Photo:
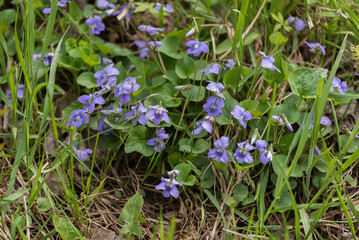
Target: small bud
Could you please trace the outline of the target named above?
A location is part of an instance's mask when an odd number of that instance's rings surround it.
[[[195,28],[194,27],[184,36],[187,37],[192,36],[195,32]]]
[[[250,142],[252,146],[260,136],[257,128],[256,128],[251,138],[251,141]]]
[[[291,125],[287,119],[284,114],[281,114],[281,117],[285,124],[288,129],[292,132],[293,132],[293,129]]]

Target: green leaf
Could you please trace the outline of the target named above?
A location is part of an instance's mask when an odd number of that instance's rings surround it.
[[[92,55],[88,55],[84,50],[87,48],[83,47],[78,47],[76,48],[80,55],[82,60],[87,64],[91,66],[93,66],[100,63],[101,62],[101,58],[97,55],[91,54]],[[91,51],[92,53],[92,50]]]
[[[182,138],[179,142],[179,150],[185,152],[192,153],[195,155],[201,154],[202,153],[208,150],[210,146],[210,143],[203,139],[199,139],[194,143],[193,148],[192,148],[190,139],[186,138]]]
[[[190,90],[181,90],[181,94],[186,98],[188,97],[188,100],[191,101],[195,102],[199,102],[203,100],[205,96],[205,89],[202,85],[201,87],[194,85],[192,85]]]
[[[83,10],[83,14],[85,18],[89,18],[92,17],[94,12],[93,12],[95,8],[96,7],[92,4],[86,4]]]
[[[289,76],[288,80],[291,88],[295,94],[303,98],[315,98],[317,93],[318,84],[320,79],[326,79],[328,71],[327,69],[319,68],[298,68]]]
[[[125,152],[128,153],[134,152],[138,152],[142,154],[147,157],[152,155],[154,152],[154,147],[147,144],[148,139],[147,138],[147,128],[144,126],[139,126],[132,128],[133,129],[129,132],[129,136],[126,142],[125,147]]]
[[[189,77],[192,73],[194,73],[196,68],[195,61],[191,58],[187,56],[184,56],[177,64],[175,68],[176,73],[180,78],[185,79]]]
[[[89,89],[91,89],[97,86],[96,79],[94,77],[93,73],[89,72],[85,72],[83,73],[82,73],[78,76],[77,81],[78,84],[85,87]]]
[[[51,202],[49,198],[43,198],[39,197],[38,199],[37,197],[37,209],[42,212],[46,212],[52,208],[52,206]]]
[[[290,124],[292,124],[298,121],[299,121],[300,115],[300,113],[296,106],[293,102],[289,102],[289,101],[282,104],[275,106],[273,110],[273,115],[279,116],[282,114],[284,114],[288,120]]]
[[[176,180],[184,185],[188,186],[192,186],[194,185],[196,181],[196,177],[192,175],[189,175],[190,171],[191,171],[191,167],[189,164],[185,163],[180,163],[173,169],[181,171],[180,172],[177,176],[176,179]]]
[[[136,6],[136,10],[135,8],[134,13],[143,12],[147,10],[149,10],[153,9],[155,4],[152,2],[135,2],[134,5]]]
[[[126,223],[123,227],[120,232],[120,234],[128,233],[130,235],[129,238],[133,240],[132,234],[135,235],[140,238],[142,237],[142,232],[140,227],[137,223],[140,219],[143,220],[141,213],[140,213],[144,202],[142,196],[138,193],[137,193],[131,197],[127,202],[124,207],[120,216],[118,220],[119,222],[125,221]]]
[[[178,38],[174,37],[168,37],[160,41],[164,44],[159,49],[160,52],[165,54],[175,59],[180,59],[182,58],[184,54],[183,53],[178,51],[181,44],[181,42]]]
[[[230,39],[225,39],[224,41],[219,44],[216,48],[216,54],[218,55],[222,54],[226,52],[232,47],[232,43]]]
[[[282,35],[283,34],[279,32],[275,32],[273,33],[269,36],[269,40],[274,44],[277,46],[281,45],[282,44],[283,44],[288,41],[288,37],[287,39],[286,37]]]
[[[351,175],[346,175],[344,178],[344,180],[348,182],[352,187],[355,187],[357,184],[358,180],[353,178]]]
[[[59,233],[62,238],[62,239],[67,240],[84,239],[84,238],[80,232],[67,218],[61,217],[58,215],[54,215],[52,218],[53,224],[55,228],[55,230]]]
[[[237,86],[241,79],[241,72],[239,68],[237,67],[234,68],[228,71],[224,74],[223,82],[225,86],[230,88],[234,91],[236,91]]]
[[[16,11],[13,9],[6,9],[2,11],[0,11],[0,24],[6,24],[6,25],[10,24],[14,22],[16,18]]]

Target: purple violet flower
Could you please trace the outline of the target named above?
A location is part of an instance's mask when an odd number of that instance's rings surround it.
[[[216,148],[209,150],[208,154],[208,158],[215,158],[216,161],[226,163],[229,161],[229,155],[226,149],[229,143],[229,138],[225,136],[222,136],[222,137],[214,142],[214,144]]]
[[[133,111],[127,112],[125,116],[125,120],[131,119],[132,117],[132,125],[133,123],[135,127],[137,124],[137,120],[140,124],[145,125],[147,124],[147,119],[144,113],[146,113],[148,110],[144,107],[142,103],[140,103],[135,106],[132,106],[131,109]]]
[[[321,119],[320,124],[325,127],[331,126],[332,123],[331,122],[329,118],[325,116],[322,116]]]
[[[219,74],[220,66],[219,64],[215,64],[207,68],[201,70],[200,72],[204,72],[206,76],[207,75],[212,73],[215,74]]]
[[[44,64],[44,65],[49,66],[51,65],[53,58],[54,54],[52,53],[45,53],[43,58],[42,60]],[[35,54],[33,55],[33,59],[34,61],[41,57],[41,53],[37,54]]]
[[[178,173],[179,175],[179,171],[177,169],[176,172],[171,171],[169,172],[168,173],[170,176],[170,178],[161,178],[161,183],[155,186],[155,189],[158,190],[163,190],[163,193],[162,193],[165,198],[169,198],[171,195],[175,198],[177,199],[179,196],[179,192],[176,186],[182,186],[182,184],[176,181],[175,178]],[[171,172],[171,175],[170,173]]]
[[[82,125],[83,124],[88,124],[89,122],[89,117],[86,111],[79,109],[81,110],[75,110],[70,114],[69,118],[73,120],[70,121],[70,125],[71,127],[75,125],[76,128],[80,128]]]
[[[279,126],[283,126],[284,124],[283,120],[278,116],[274,115],[272,115],[272,120],[273,124],[278,124]]]
[[[19,86],[17,92],[17,99],[22,99],[24,95],[24,89],[23,91],[24,85],[25,84],[19,84]],[[10,103],[12,103],[12,99],[11,92],[9,89],[6,94],[7,98],[8,98]]]
[[[207,53],[209,50],[209,48],[205,42],[200,42],[192,40],[191,40],[186,43],[186,44],[189,48],[187,51],[188,54],[193,54],[195,56],[199,56],[202,52]]]
[[[345,95],[347,90],[348,90],[347,83],[345,81],[341,81],[339,78],[335,77],[334,77],[331,87],[330,91],[334,91],[334,88],[338,88],[336,89],[343,95]]]
[[[90,34],[95,35],[93,34],[99,35],[101,31],[103,31],[105,30],[105,26],[102,22],[102,19],[98,16],[93,17],[95,18],[89,18],[85,21],[87,25],[91,28]]]
[[[148,53],[151,50],[146,47],[147,46],[145,42],[136,40],[134,42],[137,47],[141,49],[140,52],[140,57],[142,58],[146,57]]]
[[[213,127],[212,124],[214,122],[214,118],[209,116],[206,116],[204,119],[208,121],[200,121],[195,123],[198,128],[193,131],[192,132],[193,135],[196,135],[200,133],[203,129],[209,133],[212,134]]]
[[[238,147],[233,156],[233,158],[237,160],[239,164],[243,164],[244,162],[248,163],[252,163],[253,161],[253,159],[250,153],[248,152],[255,149],[255,147],[251,145],[247,142],[240,142],[242,143],[237,143],[237,145]]]
[[[192,86],[191,84],[186,84],[188,85],[181,85],[174,87],[176,90],[190,90]]]
[[[171,13],[173,13],[173,9],[170,4],[166,4],[164,8],[163,8],[166,12]],[[157,2],[154,8],[155,10],[160,11],[162,6],[162,4],[158,3]]]
[[[97,0],[97,7],[101,8],[105,8],[109,6],[110,3],[106,0]]]
[[[153,42],[155,41],[149,41],[147,45],[153,48],[154,48],[155,45],[157,48],[158,48],[162,46],[163,46],[163,43],[161,41],[157,41]]]
[[[224,85],[221,83],[217,83],[210,81],[206,81],[209,83],[206,87],[206,89],[213,92],[218,96],[223,99],[225,99],[224,95],[223,95],[220,91],[224,89]]]
[[[232,69],[233,69],[236,64],[236,61],[235,63],[234,59],[229,59],[225,65],[224,64],[224,69],[228,71]]]
[[[101,118],[99,122],[99,124],[97,128],[97,132],[98,131],[104,134],[105,135],[109,135],[111,133],[111,129],[110,131],[111,127],[106,123],[105,122],[105,116]]]
[[[65,3],[69,3],[72,1],[66,0],[59,0],[57,4],[57,6],[61,7],[65,7],[66,6]],[[44,8],[42,12],[44,14],[49,14],[51,10],[51,6],[50,8]]]
[[[275,60],[273,56],[265,56],[267,55],[263,52],[259,51],[258,53],[264,56],[264,57],[261,62],[261,66],[264,68],[266,68],[272,71],[276,70],[280,73],[282,72],[275,66],[272,64],[276,61]]]
[[[264,140],[257,140],[256,143],[256,148],[261,152],[260,157],[260,162],[261,160],[262,164],[266,164],[270,161],[272,161],[273,157],[272,153],[267,148],[267,142]]]
[[[284,114],[281,114],[280,118],[284,121],[284,123],[289,130],[289,131],[293,132],[294,131],[291,125]]]
[[[247,124],[246,121],[247,121],[253,118],[250,112],[249,111],[245,111],[245,109],[238,105],[236,105],[234,109],[231,112],[232,116],[237,119],[244,128],[246,128]]]
[[[130,99],[130,93],[137,91],[140,87],[140,85],[136,83],[136,79],[132,77],[127,77],[129,78],[125,79],[124,83],[119,84],[117,85],[115,90],[114,93],[117,97],[119,101],[123,104],[127,104]]]
[[[223,100],[219,98],[213,97],[215,96],[210,96],[207,101],[208,102],[203,105],[203,110],[208,113],[208,116],[218,116],[218,117],[222,115],[223,114],[222,109],[224,106],[225,105]]]
[[[165,31],[161,28],[158,28],[147,25],[141,25],[138,27],[138,31],[139,30],[143,32],[146,32],[151,36],[155,35],[158,31],[162,32]]]
[[[165,144],[164,139],[167,139],[169,136],[169,134],[166,134],[164,130],[164,128],[159,128],[156,132],[156,137],[153,138],[148,140],[147,143],[149,145],[154,145],[154,150],[158,152],[162,152],[160,151],[165,148]]]
[[[152,110],[148,110],[150,111],[146,114],[147,119],[152,120],[153,120],[153,124],[157,126],[158,125],[160,124],[161,120],[163,120],[169,124],[170,124],[170,120],[168,114],[167,115],[168,110],[159,105],[154,105],[156,106],[150,106],[148,107]]]
[[[325,46],[321,46],[321,44],[319,43],[309,43],[305,41],[305,42],[310,49],[309,50],[309,51],[314,53],[317,50],[315,49],[319,49],[321,50],[323,55],[327,54],[326,53],[325,50]]]
[[[90,114],[94,111],[95,107],[95,104],[99,104],[101,105],[105,104],[105,101],[102,96],[98,94],[98,92],[93,93],[95,94],[83,95],[78,98],[78,101],[84,104],[86,104],[83,109],[83,110],[88,112]]]
[[[294,25],[297,31],[301,31],[302,30],[306,27],[308,26],[305,22],[300,19],[299,18],[290,16],[288,19],[288,22],[289,24],[295,20],[295,21]]]
[[[83,162],[87,160],[88,158],[88,154],[91,154],[93,151],[91,149],[87,149],[83,150],[78,149],[78,144],[79,143],[75,142],[73,144],[73,151],[78,158]],[[67,143],[69,146],[70,142],[70,139],[68,139]]]

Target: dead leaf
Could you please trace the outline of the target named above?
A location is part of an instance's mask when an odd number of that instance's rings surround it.
[[[120,239],[114,231],[106,229],[100,228],[97,232],[96,231],[91,239],[92,240],[120,240]]]

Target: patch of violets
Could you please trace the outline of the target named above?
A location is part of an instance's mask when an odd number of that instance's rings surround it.
[[[294,17],[290,16],[288,19],[288,23],[291,24],[294,20],[294,25],[297,31],[301,31],[302,30],[306,27],[308,26],[304,21],[296,17]]]
[[[264,68],[266,68],[272,71],[276,70],[277,71],[280,73],[282,72],[273,64],[275,61],[274,57],[272,56],[268,56],[263,52],[259,51],[258,53],[262,55],[263,57],[264,55],[264,57],[261,62],[261,66]]]
[[[188,45],[189,49],[187,49],[187,53],[189,54],[193,54],[195,56],[199,56],[202,52],[204,53],[208,53],[209,49],[208,45],[204,42],[200,42],[192,40],[188,41],[186,44],[187,47]]]
[[[326,55],[325,46],[323,46],[319,43],[309,43],[305,41],[304,41],[307,45],[309,47],[309,51],[314,53],[314,52],[318,50],[318,49],[321,50],[322,54],[325,55]]]
[[[71,3],[71,1],[69,0],[59,0],[57,4],[57,6],[62,7],[66,7],[66,3]],[[44,14],[50,14],[51,8],[51,7],[49,8],[44,8],[42,12]],[[51,4],[52,6],[52,3]]]
[[[174,11],[171,5],[170,4],[166,4],[163,8],[166,12],[170,13],[174,13],[172,12]],[[158,3],[157,2],[154,8],[156,11],[160,11],[162,7],[162,4]]]
[[[105,30],[105,25],[102,21],[101,17],[100,17],[96,15],[94,18],[89,18],[85,21],[88,26],[89,26],[91,30],[90,29],[90,34],[95,35],[99,35],[100,33],[101,32]]]
[[[173,171],[169,171],[168,174],[170,177],[171,178],[167,178],[161,177],[161,183],[155,186],[156,191],[157,190],[161,190],[163,191],[162,193],[165,198],[169,198],[171,196],[177,199],[179,196],[179,191],[177,188],[177,186],[182,186],[182,184],[175,180],[176,176],[181,172],[178,170],[171,170]]]

